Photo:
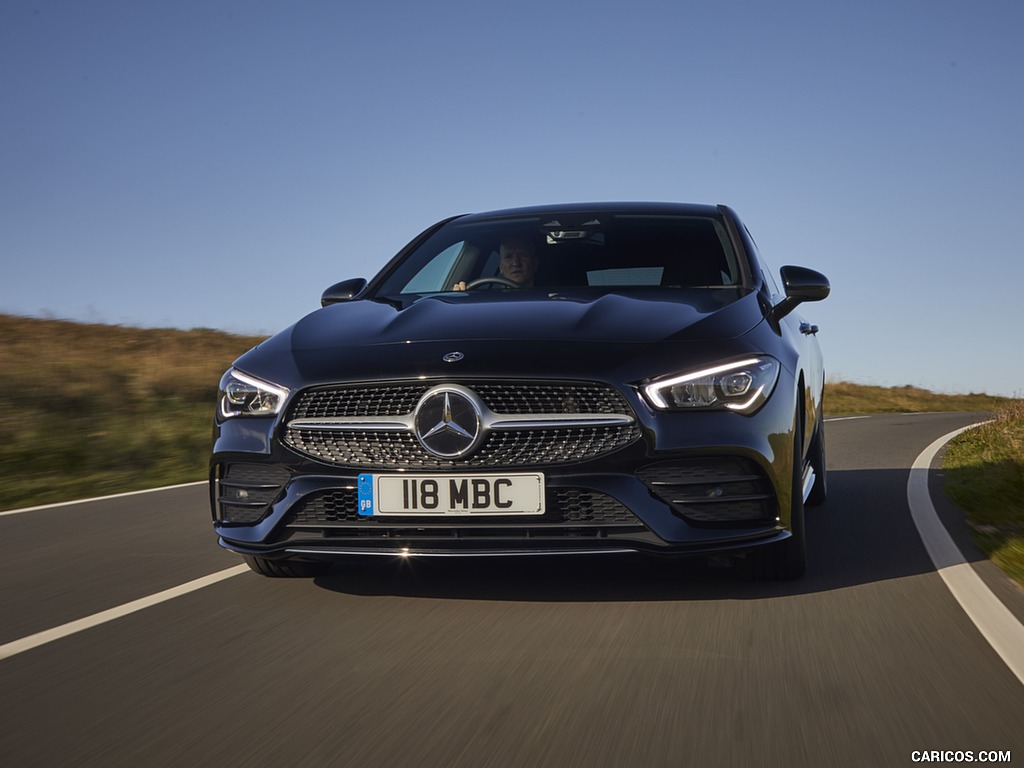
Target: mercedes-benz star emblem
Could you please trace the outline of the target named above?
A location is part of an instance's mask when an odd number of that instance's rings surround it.
[[[443,361],[450,363],[458,362],[464,359],[464,354],[459,351],[455,351],[444,354],[442,358]]]
[[[441,387],[432,390],[425,394],[418,404],[414,415],[416,435],[423,447],[433,455],[444,458],[455,458],[465,455],[475,448],[481,437],[481,408],[470,392],[459,389]]]

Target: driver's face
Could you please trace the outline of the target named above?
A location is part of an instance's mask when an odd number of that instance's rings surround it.
[[[499,269],[501,276],[506,278],[526,287],[532,286],[534,277],[538,266],[538,258],[531,244],[527,242],[517,241],[510,241],[501,244],[499,251],[500,258]]]

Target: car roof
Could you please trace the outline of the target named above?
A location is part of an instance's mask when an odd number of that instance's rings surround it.
[[[479,220],[533,216],[549,216],[576,214],[646,214],[663,215],[718,216],[722,214],[720,206],[704,204],[693,204],[662,202],[598,202],[594,203],[567,203],[544,206],[533,206],[513,208],[467,214],[459,218],[466,220]]]

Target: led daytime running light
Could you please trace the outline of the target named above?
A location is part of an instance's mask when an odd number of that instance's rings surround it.
[[[279,414],[288,395],[287,389],[259,380],[231,368],[222,379],[219,406],[220,416],[225,419],[240,416],[270,416]]]
[[[645,386],[645,392],[652,402],[659,408],[672,408],[670,404],[665,401],[661,391],[681,384],[699,379],[712,377],[722,373],[758,364],[760,360],[756,357],[721,365],[711,368],[675,377]]]
[[[765,356],[740,359],[645,384],[641,387],[644,394],[654,407],[663,410],[693,410],[724,409],[747,414],[755,412],[770,396],[778,379],[779,363],[773,358]],[[734,385],[746,378],[742,391]],[[718,378],[731,373],[731,377]]]

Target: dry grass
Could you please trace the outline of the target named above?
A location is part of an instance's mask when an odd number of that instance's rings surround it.
[[[208,330],[149,330],[24,318],[0,315],[0,509],[31,505],[203,479],[210,449],[211,421],[219,377],[237,356],[262,339],[239,337]]]
[[[1001,404],[1007,402],[1006,398],[995,397],[984,394],[950,395],[937,393],[911,386],[889,388],[838,381],[829,381],[826,385],[825,404],[827,413],[832,414],[903,413],[922,412],[990,412]]]

